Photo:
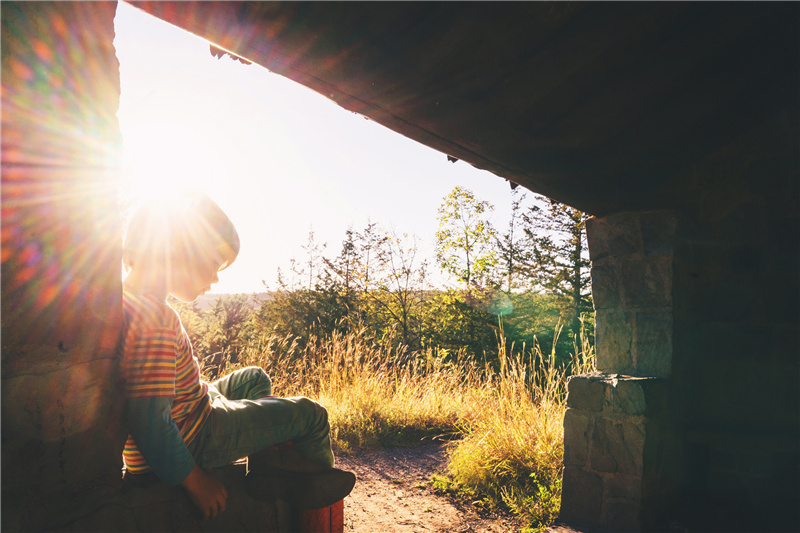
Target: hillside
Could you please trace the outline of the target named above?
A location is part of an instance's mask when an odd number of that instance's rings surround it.
[[[201,309],[208,309],[212,308],[217,300],[221,298],[227,298],[236,295],[231,293],[208,293],[197,298],[196,302]],[[272,299],[272,295],[266,292],[263,292],[247,294],[255,297],[258,302],[265,300]]]

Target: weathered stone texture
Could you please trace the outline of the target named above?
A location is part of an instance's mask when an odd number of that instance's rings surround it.
[[[634,253],[642,248],[641,232],[637,215],[632,213],[622,213],[609,218],[592,218],[587,221],[587,238],[592,261],[596,261],[608,257],[614,258],[627,256]]]
[[[603,408],[604,402],[611,397],[610,391],[611,379],[600,372],[578,376],[571,376],[568,381],[567,388],[568,392],[567,397],[567,403],[568,407],[582,410],[600,412]]]
[[[637,213],[622,213],[600,219],[594,218],[587,222],[587,233],[592,261],[593,291],[596,315],[596,365],[599,370],[639,376],[667,376],[671,373],[673,322],[673,278],[675,241],[679,223],[675,214],[663,210]]]
[[[4,531],[48,529],[81,511],[94,496],[112,492],[120,485],[121,452],[125,437],[121,422],[122,401],[116,381],[118,348],[122,322],[120,265],[121,257],[121,228],[118,203],[121,139],[116,115],[119,105],[119,65],[113,45],[116,2],[4,2],[2,6],[2,165],[2,397],[2,518]]]
[[[256,532],[292,531],[290,510],[273,502],[256,501],[246,492],[244,482],[246,465],[240,464],[212,470],[212,475],[224,483],[228,492],[226,511],[204,522],[185,490],[179,487],[169,487],[160,482],[139,486],[126,482],[123,489],[97,502],[98,508],[55,530],[62,533],[117,532],[142,533],[147,532],[174,532],[195,531],[227,533],[234,531],[245,533]]]
[[[578,413],[575,409],[568,408],[565,413],[564,424],[564,465],[569,466],[583,466],[587,463],[588,451],[588,447],[590,435],[589,417]]]
[[[596,474],[576,467],[566,466],[563,473],[561,507],[560,516],[563,520],[567,516],[570,524],[579,525],[595,525],[600,523],[603,498],[603,485],[602,478]]]
[[[572,377],[568,383],[568,406],[564,422],[564,486],[573,498],[579,491],[567,486],[571,482],[593,483],[597,476],[602,482],[602,491],[599,497],[593,490],[581,496],[600,499],[585,503],[592,509],[599,505],[600,511],[594,526],[607,528],[611,530],[636,531],[640,530],[642,503],[645,494],[659,492],[663,479],[658,469],[660,457],[664,452],[664,432],[662,428],[668,407],[666,382],[659,378],[646,378],[596,372]],[[576,510],[571,502],[565,508],[562,504],[561,519],[576,524],[590,517],[587,510]]]
[[[596,261],[592,263],[591,271],[592,285],[592,295],[594,307],[597,311],[608,309],[613,309],[619,306],[620,302],[620,291],[617,270],[612,262],[608,261]]]
[[[617,372],[627,374],[635,374],[635,369],[633,365],[633,355],[631,351],[633,343],[633,314],[625,311],[610,311],[596,312],[596,327],[595,331],[596,347],[596,368],[602,372]]]
[[[671,371],[671,367],[673,351],[673,319],[672,312],[665,310],[657,310],[653,311],[636,311],[635,316],[634,343],[633,349],[636,359],[634,364],[638,375],[651,376],[668,376]]]
[[[639,415],[644,414],[646,405],[645,398],[645,394],[641,384],[643,380],[639,379],[619,380],[614,390],[612,406],[614,410],[630,415]]]
[[[600,417],[596,420],[592,435],[590,462],[592,470],[606,473],[634,475],[641,475],[642,461],[642,453],[644,442],[644,429],[641,421],[621,421]]]
[[[592,490],[580,494],[589,509],[600,509],[598,517],[585,510],[576,510],[571,503],[562,507],[560,519],[576,525],[593,516],[599,520],[590,525],[616,531],[638,531],[654,524],[661,516],[655,509],[659,509],[662,502],[651,502],[647,511],[642,508],[643,501],[648,501],[647,496],[671,489],[671,474],[664,472],[664,454],[673,454],[674,431],[668,422],[669,391],[663,378],[646,378],[597,372],[573,377],[568,381],[567,411],[564,417],[564,486],[573,497],[580,491],[566,486],[572,482],[594,483],[595,478],[601,479],[602,490],[599,494]]]
[[[604,523],[614,524],[614,531],[630,532],[631,531],[639,531],[641,527],[639,516],[641,508],[638,502],[634,503],[626,502],[610,502],[605,506],[602,519]]]

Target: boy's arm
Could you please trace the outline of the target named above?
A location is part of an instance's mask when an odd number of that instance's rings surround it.
[[[179,485],[191,472],[196,464],[171,416],[172,398],[165,397],[128,398],[127,410],[129,430],[140,451],[150,467],[164,483],[170,486]]]
[[[201,511],[204,519],[215,516],[220,512],[225,511],[228,494],[226,489],[220,481],[210,475],[199,466],[195,466],[189,475],[181,484],[188,492],[193,502]]]
[[[172,399],[167,397],[129,398],[127,408],[130,431],[140,451],[151,468],[163,482],[170,486],[181,485],[186,489],[194,503],[203,514],[204,519],[215,516],[226,509],[227,491],[222,483],[205,472],[196,464],[171,416]]]

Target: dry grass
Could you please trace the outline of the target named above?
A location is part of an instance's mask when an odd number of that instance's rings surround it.
[[[590,372],[593,359],[589,345],[577,346],[571,368],[555,368],[553,354],[545,357],[535,342],[532,349],[511,347],[500,341],[499,369],[468,363],[451,363],[462,359],[432,349],[413,356],[384,342],[367,339],[361,331],[349,334],[336,334],[326,339],[312,338],[304,349],[291,339],[267,336],[250,346],[228,370],[253,364],[263,367],[273,379],[276,394],[284,396],[302,395],[314,398],[329,409],[335,449],[340,453],[352,453],[363,447],[413,445],[429,439],[449,440],[449,476],[435,479],[437,487],[487,507],[505,507],[529,521],[537,529],[553,522],[559,507],[563,441],[564,391],[568,369],[572,373]]]

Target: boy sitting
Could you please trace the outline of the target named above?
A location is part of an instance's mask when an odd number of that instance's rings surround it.
[[[122,374],[125,381],[129,435],[123,453],[127,473],[134,475],[152,471],[168,486],[182,485],[206,520],[226,509],[227,492],[223,484],[204,470],[231,463],[282,442],[291,441],[298,473],[271,467],[252,468],[247,480],[253,497],[280,498],[301,509],[324,508],[342,499],[354,488],[355,474],[333,468],[327,411],[319,404],[305,397],[273,398],[270,379],[260,367],[244,368],[209,384],[202,380],[199,365],[179,317],[166,301],[169,294],[185,302],[192,302],[218,281],[218,272],[231,265],[239,251],[239,236],[230,220],[216,203],[203,193],[190,192],[177,199],[144,202],[129,218],[123,249],[123,261],[127,274],[122,285],[125,322]]]

